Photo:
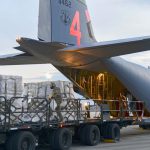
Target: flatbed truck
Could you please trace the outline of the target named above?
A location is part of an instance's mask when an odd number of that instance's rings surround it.
[[[92,146],[99,144],[102,141],[106,139],[117,141],[121,140],[120,139],[120,129],[127,126],[132,125],[138,125],[146,130],[149,126],[150,128],[150,124],[147,120],[143,121],[143,115],[144,109],[135,109],[131,111],[137,116],[126,116],[125,114],[130,112],[131,110],[127,109],[125,110],[121,107],[115,110],[111,110],[108,104],[108,100],[104,100],[99,104],[97,104],[96,100],[91,104],[89,100],[83,99],[72,99],[77,105],[76,110],[60,110],[63,112],[68,111],[68,113],[73,112],[76,116],[74,120],[65,120],[61,121],[57,120],[51,120],[51,114],[57,112],[50,110],[50,100],[43,98],[31,98],[35,103],[30,104],[26,108],[22,107],[18,107],[14,105],[15,100],[19,99],[22,100],[22,103],[30,101],[28,97],[13,97],[9,100],[2,96],[0,98],[0,114],[1,118],[0,123],[0,143],[5,145],[6,150],[35,150],[36,146],[41,145],[49,145],[51,149],[58,150],[67,150],[71,147],[73,139],[78,139],[82,144]],[[81,109],[82,102],[87,105],[85,110]],[[93,113],[99,113],[96,117],[91,118],[90,115]],[[111,116],[112,112],[116,112],[117,116],[115,117]],[[35,117],[38,116],[39,120],[35,122]],[[31,120],[28,120],[26,116],[30,116]],[[111,101],[114,102],[114,100]]]

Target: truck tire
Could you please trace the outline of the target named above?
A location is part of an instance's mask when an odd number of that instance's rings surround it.
[[[87,129],[86,132],[86,144],[90,146],[93,146],[98,144],[99,142],[100,144],[100,131],[98,127],[99,126],[93,125],[88,125],[86,129]]]
[[[52,140],[51,138],[52,142],[51,146],[53,150],[67,150],[71,147],[72,143],[72,135],[69,129],[65,128],[61,128],[59,129],[54,132],[53,131],[53,136]]]
[[[109,124],[108,128],[107,132],[108,130],[107,134],[109,134],[106,136],[110,139],[114,139],[112,140],[119,141],[120,139],[120,126],[117,124]]]
[[[83,127],[80,129],[80,140],[82,144],[92,146],[97,145],[100,141],[100,132],[99,128],[95,125],[87,125]]]
[[[12,134],[8,136],[7,137],[5,144],[5,149],[8,150],[12,150],[13,142],[14,138],[15,139],[13,134]]]
[[[78,132],[79,132],[78,135],[79,133],[79,137],[81,144],[86,145],[86,137],[87,125],[86,125],[82,127],[80,127],[80,128]]]
[[[19,132],[9,137],[8,142],[7,140],[6,144],[10,144],[11,145],[7,145],[6,148],[8,150],[35,150],[36,145],[36,141],[34,136],[31,132],[23,131],[25,132],[21,131],[23,132]]]

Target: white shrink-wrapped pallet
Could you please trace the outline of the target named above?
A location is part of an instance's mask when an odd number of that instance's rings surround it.
[[[4,96],[7,98],[5,99],[10,99],[12,97],[17,97],[21,96],[23,88],[22,79],[22,77],[20,76],[14,76],[4,75],[0,75],[0,96]]]
[[[5,97],[8,103],[11,99],[12,101],[12,105],[11,109],[12,113],[16,111],[17,111],[16,108],[21,107],[21,101],[18,99],[15,101],[10,98],[15,97],[20,97],[22,96],[23,86],[22,81],[22,77],[20,76],[16,76],[4,75],[0,75],[0,97],[1,95],[0,100],[0,121],[1,123],[4,122],[5,118],[5,112],[4,114],[5,108],[5,99],[2,97]],[[11,119],[12,120],[14,117],[11,118]]]
[[[24,90],[23,94],[26,96],[34,97],[47,98],[48,98],[49,94],[53,92],[52,91],[50,87],[51,86],[51,82],[39,82],[37,83],[25,83],[24,86]]]
[[[53,112],[50,118],[52,120],[57,119],[55,120],[59,120],[59,118],[58,114],[56,110],[57,104],[57,99],[53,98],[49,98],[53,96],[53,89],[51,89],[51,85],[54,83],[56,86],[56,87],[60,88],[61,95],[62,99],[61,106],[61,115],[62,115],[64,120],[70,121],[78,119],[77,118],[77,102],[74,97],[74,94],[73,85],[71,82],[67,81],[46,81],[48,82],[30,83],[25,83],[24,88],[24,92],[25,96],[27,95],[31,97],[35,97],[44,98],[48,99],[50,102],[51,109]],[[32,102],[30,103],[34,103],[36,102]],[[38,119],[33,119],[36,120]],[[40,99],[39,100],[40,102]]]
[[[29,83],[25,83],[24,86],[24,91],[23,93],[25,96],[30,95],[31,97],[35,97],[46,98],[50,97],[50,96],[53,92],[53,90],[51,88],[52,83],[55,83],[56,87],[59,87],[62,95],[64,94],[64,96],[69,96],[69,98],[71,94],[73,98],[74,96],[73,84],[71,82],[67,81],[47,81],[45,82]]]

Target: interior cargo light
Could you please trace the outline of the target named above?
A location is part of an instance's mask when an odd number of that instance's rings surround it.
[[[99,79],[105,74],[100,73],[97,77],[97,79]]]

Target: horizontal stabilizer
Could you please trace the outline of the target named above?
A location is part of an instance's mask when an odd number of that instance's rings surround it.
[[[17,49],[21,51],[26,52],[32,54],[33,52],[33,51],[38,53],[39,52],[44,52],[45,48],[47,52],[47,49],[52,50],[50,49],[56,50],[61,49],[66,47],[67,46],[61,43],[53,42],[46,42],[32,39],[28,38],[20,37],[22,38],[20,38],[16,40],[20,45],[20,46],[15,49]]]
[[[25,53],[27,50],[20,46],[16,46],[18,47],[14,47],[14,49],[18,50]]]
[[[24,53],[15,53],[13,54],[1,55],[0,54],[0,59],[10,58],[15,57],[20,55],[24,55]]]
[[[20,53],[18,54],[13,54],[0,56],[0,65],[15,65],[32,64],[43,64],[50,63],[49,59],[45,59],[41,58],[42,55],[46,56],[45,57],[50,55],[54,52],[56,52],[56,50],[61,49],[66,47],[66,45],[60,43],[54,42],[46,42],[32,39],[26,38],[19,38],[16,40],[20,45],[20,46],[14,48],[20,51]]]
[[[18,54],[20,55],[16,54],[13,54],[0,56],[0,65],[18,65],[33,64],[44,64],[48,62],[44,62],[42,59],[42,61],[38,59],[33,56],[31,56],[27,54],[23,53],[25,54]]]
[[[133,38],[120,40],[117,40],[105,42],[100,42],[92,44],[85,45],[79,46],[74,46],[66,48],[60,51],[62,51],[68,53],[74,52],[78,52],[84,54],[86,54],[102,58],[107,58],[117,56],[134,53],[150,50],[150,36],[146,36],[146,37]]]

